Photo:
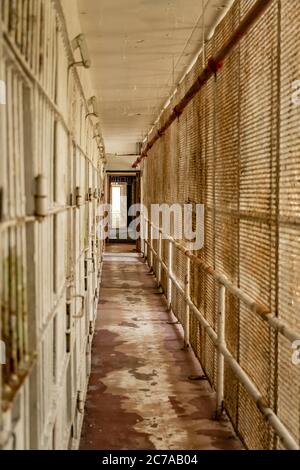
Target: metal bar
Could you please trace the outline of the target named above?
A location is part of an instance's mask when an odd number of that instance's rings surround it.
[[[150,268],[152,271],[154,267],[153,258],[153,227],[151,223],[150,230],[150,250],[151,248],[150,255]]]
[[[9,229],[17,226],[21,226],[29,223],[33,223],[39,221],[39,217],[37,216],[26,216],[22,217],[18,217],[12,220],[4,221],[5,222],[0,222],[0,232],[5,231]],[[55,207],[47,212],[47,216],[51,216],[68,211],[73,209],[77,209],[77,205],[74,205],[70,206],[65,206]],[[81,205],[89,204],[86,202]]]
[[[148,222],[145,218],[144,220],[145,236],[145,249],[146,247],[145,254],[145,262],[148,258],[148,253],[149,255],[148,251],[149,247],[148,240],[148,233],[149,231]]]
[[[141,251],[143,255],[143,257],[145,257],[146,249],[145,234],[144,219],[141,215]]]
[[[169,240],[168,249],[168,267],[167,272],[169,277],[168,278],[167,297],[167,302],[168,308],[171,312],[172,306],[172,268],[173,248],[173,244],[171,240]]]
[[[224,285],[219,285],[218,290],[218,324],[217,329],[218,341],[217,374],[217,384],[216,388],[217,396],[217,405],[216,414],[217,418],[221,417],[223,411],[224,395],[224,358],[221,352],[221,347],[224,346],[226,347],[225,338],[225,320],[226,298],[226,289]]]
[[[158,286],[160,289],[161,285],[162,269],[161,259],[162,253],[162,237],[161,232],[159,232],[158,249],[158,278],[157,276],[158,282]]]
[[[190,309],[188,303],[186,303],[185,316],[184,337],[184,347],[187,348],[190,346]],[[185,292],[186,298],[190,299],[190,277],[191,265],[191,261],[187,256],[186,258],[186,265],[185,286]]]

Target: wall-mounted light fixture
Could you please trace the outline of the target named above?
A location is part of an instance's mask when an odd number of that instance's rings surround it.
[[[79,34],[78,36],[73,39],[72,44],[71,42],[73,51],[74,51],[78,49],[80,50],[81,57],[81,61],[76,62],[76,61],[70,65],[70,67],[75,66],[82,66],[86,68],[90,68],[91,67],[91,63],[85,38],[84,34]]]

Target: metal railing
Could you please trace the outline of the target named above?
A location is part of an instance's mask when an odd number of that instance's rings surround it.
[[[163,232],[161,228],[156,226],[148,219],[142,216],[142,225],[141,250],[150,265],[150,269],[154,269],[154,258],[158,264],[157,273],[157,281],[160,288],[163,269],[167,276],[167,289],[166,296],[168,309],[172,310],[172,291],[174,287],[180,293],[186,304],[183,326],[185,347],[190,344],[190,312],[192,311],[200,323],[206,333],[211,339],[217,351],[216,409],[216,416],[221,417],[224,403],[224,366],[226,362],[238,380],[243,386],[260,411],[288,450],[299,450],[299,445],[289,431],[276,414],[266,403],[262,395],[249,376],[227,348],[225,336],[226,302],[226,293],[229,292],[247,306],[274,330],[292,342],[299,340],[300,335],[290,329],[279,319],[272,315],[269,308],[253,299],[246,293],[228,280],[224,274],[218,272],[204,262],[172,237]],[[192,262],[204,272],[210,275],[217,283],[218,296],[217,331],[213,328],[193,302],[190,293],[190,271]],[[184,254],[186,259],[186,274],[183,288],[173,271],[173,253],[174,247]],[[168,240],[168,260],[167,265],[162,258],[162,240]],[[156,252],[153,246],[153,237],[154,229],[158,235],[158,248]],[[150,225],[150,234],[148,242],[148,230],[144,229]]]

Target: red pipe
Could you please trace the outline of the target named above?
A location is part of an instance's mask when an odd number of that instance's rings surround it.
[[[148,152],[177,118],[181,115],[184,110],[189,103],[210,78],[219,71],[225,59],[245,34],[249,31],[252,26],[264,12],[273,0],[257,0],[254,6],[250,10],[231,37],[220,50],[215,57],[210,58],[206,67],[193,84],[181,100],[173,109],[169,117],[163,126],[160,127],[153,137],[147,144],[141,155],[132,166],[134,168],[146,157]]]

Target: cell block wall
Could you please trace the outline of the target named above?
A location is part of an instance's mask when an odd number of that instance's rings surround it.
[[[0,67],[2,91],[5,87],[5,98],[0,105],[1,120],[0,199],[0,262],[1,338],[6,350],[5,364],[1,368],[0,446],[5,449],[67,449],[77,445],[82,421],[82,409],[90,367],[90,352],[98,294],[98,288],[103,245],[96,236],[97,210],[103,187],[103,159],[96,145],[94,123],[88,116],[87,98],[76,68],[71,66],[74,59],[60,2],[48,0],[1,0]]]

